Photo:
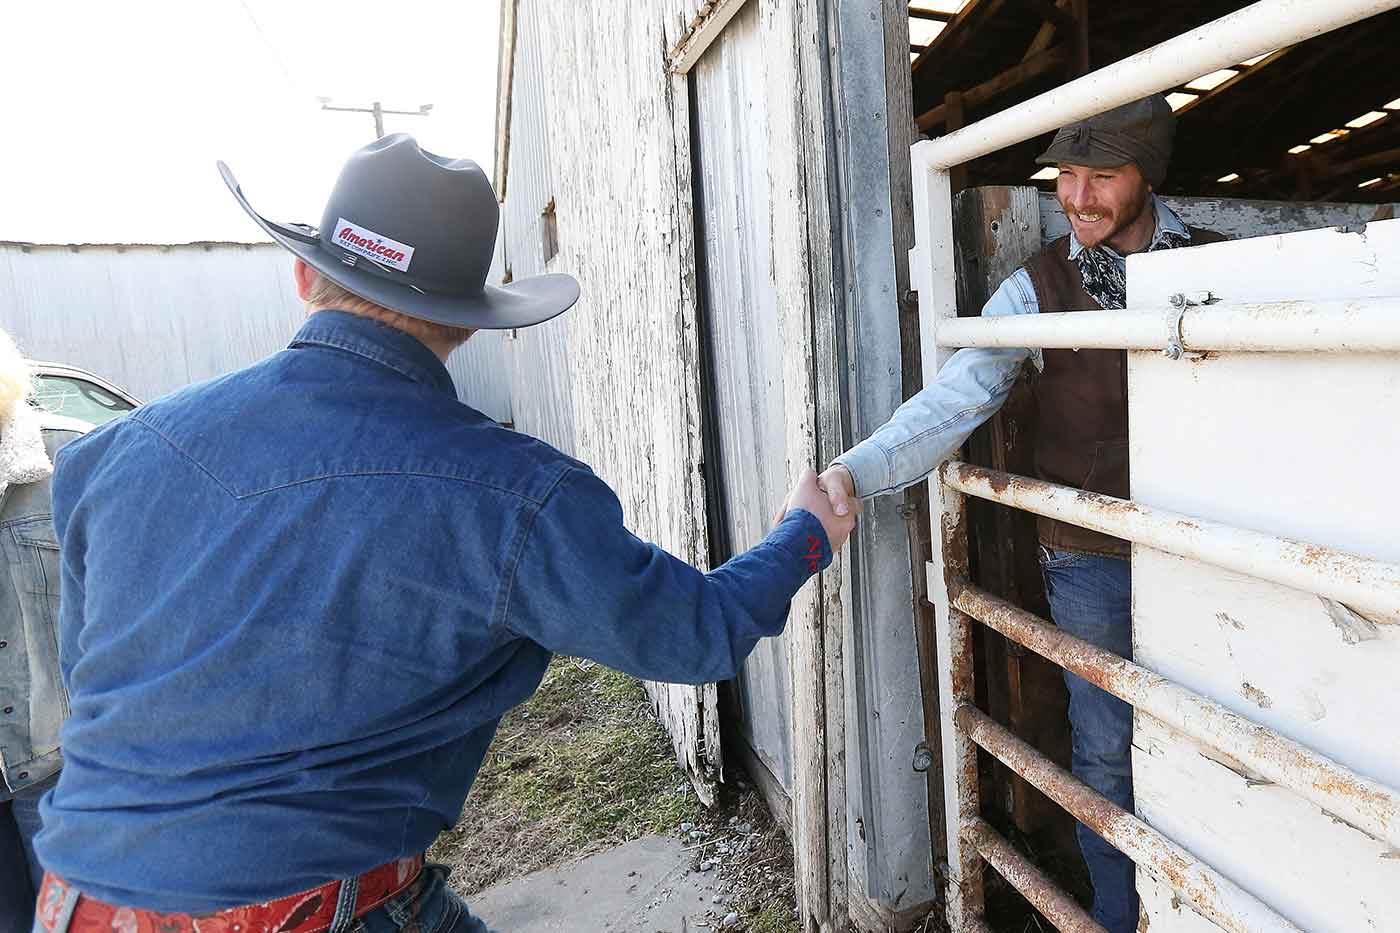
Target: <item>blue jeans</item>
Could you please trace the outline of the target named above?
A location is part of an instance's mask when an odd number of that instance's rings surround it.
[[[1132,659],[1131,593],[1130,562],[1126,559],[1063,551],[1041,550],[1041,564],[1054,624],[1068,633],[1121,656]],[[1076,777],[1127,811],[1134,810],[1131,763],[1132,707],[1066,670],[1072,740],[1072,771]],[[1079,843],[1094,889],[1093,918],[1110,933],[1133,933],[1137,928],[1139,910],[1133,862],[1081,823],[1077,828]]]
[[[418,878],[403,891],[375,909],[356,919],[350,909],[337,913],[327,933],[462,933],[493,933],[482,921],[472,915],[464,902],[447,888],[448,869],[440,865],[428,863]],[[65,895],[53,933],[67,933],[73,911],[81,892],[71,888]],[[36,921],[31,933],[48,933]],[[348,898],[346,903],[353,903],[353,898]]]
[[[483,921],[473,915],[463,900],[447,888],[446,882],[449,870],[443,866],[429,863],[418,880],[405,891],[380,907],[361,917],[354,933],[398,933],[402,930],[408,933],[493,933]]]
[[[0,804],[0,933],[27,933],[32,925],[35,901],[43,873],[35,856],[32,842],[41,825],[38,810],[39,799],[58,782],[56,776],[22,790],[10,800]]]

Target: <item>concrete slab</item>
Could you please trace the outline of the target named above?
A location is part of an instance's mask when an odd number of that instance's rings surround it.
[[[497,933],[576,933],[596,931],[611,933],[692,933],[717,928],[730,907],[713,902],[719,894],[717,872],[693,872],[690,868],[692,852],[686,852],[681,840],[654,834],[566,865],[541,871],[488,889],[468,899],[469,908]]]

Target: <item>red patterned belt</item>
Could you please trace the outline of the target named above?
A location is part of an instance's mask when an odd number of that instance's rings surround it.
[[[237,907],[206,914],[165,913],[112,905],[80,893],[68,929],[69,933],[318,933],[329,928],[335,915],[341,882],[333,881],[318,887],[268,902]],[[360,917],[399,893],[420,875],[425,858],[421,855],[389,862],[359,876],[353,916]],[[71,886],[62,879],[46,872],[38,898],[37,917],[39,925],[49,933],[57,933],[65,896]]]

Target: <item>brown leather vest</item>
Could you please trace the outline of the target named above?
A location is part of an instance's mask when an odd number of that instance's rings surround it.
[[[1126,499],[1129,495],[1127,366],[1126,351],[1046,349],[1037,387],[1039,415],[1036,449],[1037,474],[1047,481]],[[1067,312],[1101,308],[1084,289],[1078,266],[1068,258],[1069,236],[1055,240],[1025,263],[1042,312]],[[1128,541],[1040,516],[1037,530],[1043,547],[1123,557],[1130,554]],[[1193,246],[1227,239],[1211,231],[1189,228]]]

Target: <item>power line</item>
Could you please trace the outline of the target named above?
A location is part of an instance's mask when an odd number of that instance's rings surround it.
[[[245,0],[238,0],[239,4],[243,9],[259,37],[271,54],[289,86],[300,93],[300,87],[289,71],[281,54],[264,31],[254,13]]]

